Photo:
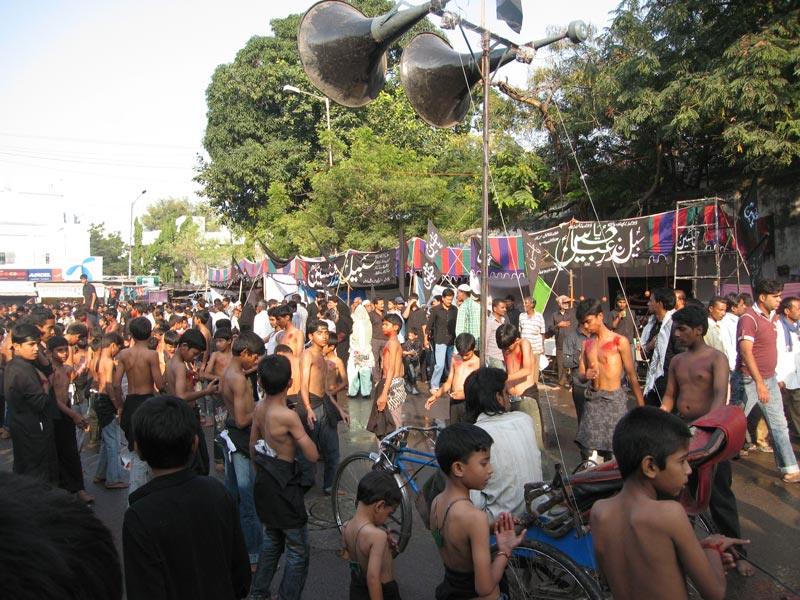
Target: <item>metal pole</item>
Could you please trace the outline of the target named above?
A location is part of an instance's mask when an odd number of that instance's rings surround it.
[[[147,192],[147,190],[142,190],[142,191],[131,204],[130,209],[130,218],[129,241],[128,264],[128,279],[130,280],[132,276],[132,259],[133,237],[133,210],[135,205],[139,198]]]
[[[481,297],[483,301],[480,324],[481,338],[481,362],[485,367],[488,363],[487,314],[488,304],[488,280],[490,251],[488,237],[489,207],[489,98],[490,84],[489,80],[490,60],[490,37],[489,32],[485,31],[482,36],[482,65],[483,87],[483,201],[481,235],[482,258],[481,263]],[[485,2],[484,0],[482,20],[485,24]]]
[[[324,97],[326,111],[327,127],[328,132],[330,137],[331,130],[330,113],[330,101],[328,97]],[[328,144],[329,166],[331,167],[333,166],[332,151],[332,143],[330,138]]]

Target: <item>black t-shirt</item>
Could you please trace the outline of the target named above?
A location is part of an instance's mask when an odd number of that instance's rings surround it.
[[[91,314],[97,314],[97,303],[98,301],[95,286],[87,281],[83,286],[82,290],[82,294],[84,298],[84,308]],[[95,297],[94,306],[92,306],[92,298],[93,294]]]

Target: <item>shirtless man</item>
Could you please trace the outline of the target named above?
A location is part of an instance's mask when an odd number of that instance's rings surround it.
[[[131,469],[129,494],[152,479],[152,473],[148,465],[134,451],[134,437],[131,425],[134,413],[143,402],[165,388],[157,352],[148,348],[148,342],[152,329],[150,321],[145,317],[136,317],[129,322],[129,329],[133,343],[130,347],[120,351],[118,358],[118,365],[114,373],[113,386],[116,402],[122,405],[122,414],[120,420],[120,427],[126,435],[131,456]],[[127,393],[123,404],[122,383],[123,376],[127,376]]]
[[[339,414],[337,420],[342,420],[349,426],[350,422],[350,418],[346,411],[342,409],[338,402],[338,393],[349,386],[345,364],[337,354],[336,350],[339,342],[337,334],[329,333],[328,342],[323,352],[326,363],[326,394]]]
[[[218,388],[217,384],[213,383],[204,389],[198,390],[194,389],[197,379],[197,375],[194,364],[197,359],[206,349],[205,340],[201,332],[195,329],[189,329],[181,335],[178,341],[178,347],[167,365],[166,377],[168,393],[184,400],[196,412],[198,419],[198,449],[194,457],[193,468],[198,474],[209,475],[209,459],[207,447],[199,416],[199,410],[196,405],[197,399],[216,393]]]
[[[100,356],[96,366],[96,378],[98,394],[95,404],[95,410],[101,431],[101,443],[94,483],[100,483],[105,482],[106,489],[119,489],[126,488],[130,485],[123,481],[119,454],[120,442],[120,433],[118,417],[122,409],[122,397],[114,392],[114,386],[115,358],[122,348],[124,344],[122,337],[117,333],[109,333],[102,336]]]
[[[326,393],[326,385],[327,365],[323,353],[328,343],[329,335],[327,323],[319,319],[311,319],[307,324],[311,344],[300,356],[301,398],[302,402],[297,407],[298,414],[304,419],[307,432],[312,440],[318,447],[325,465],[323,480],[323,493],[329,493],[332,486],[339,460],[339,444],[336,418],[333,414],[329,415],[324,406],[324,397]],[[303,485],[313,485],[315,481],[314,465],[303,460]]]
[[[612,434],[617,422],[627,413],[627,392],[621,387],[622,372],[626,374],[631,389],[639,406],[644,406],[643,395],[635,372],[630,345],[626,338],[609,330],[604,323],[601,304],[598,300],[590,298],[580,302],[576,310],[577,319],[592,337],[584,343],[579,362],[579,376],[581,381],[588,382],[584,415],[575,438],[580,446],[582,458],[587,459],[595,451],[600,458],[607,459],[612,456]]]
[[[283,344],[288,346],[292,349],[294,356],[300,356],[303,351],[305,339],[302,332],[296,328],[292,322],[292,310],[286,305],[278,306],[275,312],[277,326],[282,330],[278,335],[276,341],[279,344]],[[312,333],[309,328],[309,335]]]
[[[381,323],[382,333],[388,339],[382,350],[381,365],[381,378],[376,388],[376,401],[366,428],[382,438],[393,430],[383,431],[374,427],[374,413],[389,410],[395,429],[402,427],[402,408],[406,398],[404,371],[402,360],[402,347],[398,339],[398,335],[402,325],[402,318],[394,313],[383,316]]]
[[[544,449],[544,425],[538,405],[538,390],[536,377],[538,370],[534,368],[535,357],[529,340],[521,338],[519,331],[515,326],[506,323],[499,326],[495,333],[497,346],[502,352],[508,378],[506,382],[506,389],[509,395],[510,405],[510,411],[522,411],[529,415],[533,421],[537,439],[537,444],[540,449]]]
[[[661,409],[670,412],[674,412],[685,421],[689,423],[727,404],[728,395],[729,369],[728,359],[725,354],[707,345],[704,338],[708,328],[708,318],[699,308],[688,307],[675,312],[673,316],[673,334],[676,339],[676,344],[687,350],[673,357],[668,373],[667,386]],[[710,505],[710,510],[714,523],[723,535],[734,538],[741,538],[741,533],[736,500],[731,488],[732,480],[732,470],[729,460],[718,463],[714,475]],[[747,560],[736,559],[736,571],[743,576],[752,576],[756,571]],[[742,546],[734,546],[735,550],[742,556],[747,556]]]
[[[222,387],[221,378],[229,364],[232,356],[231,348],[232,344],[232,330],[220,327],[215,332],[213,338],[216,349],[211,355],[202,373],[203,379],[207,381],[216,381],[220,390]],[[215,440],[219,432],[218,422],[214,415],[223,407],[223,402],[218,392],[209,398],[210,411],[207,415],[205,426],[213,426],[213,437]],[[222,449],[218,444],[214,444],[214,458],[216,465],[216,470],[220,471],[224,470],[224,454]],[[257,401],[257,397],[253,395],[253,402]],[[255,368],[255,362],[252,367]]]
[[[253,490],[255,475],[250,457],[250,440],[255,404],[251,383],[244,373],[256,366],[259,360],[265,354],[265,345],[259,335],[251,330],[240,334],[233,343],[225,369],[220,378],[220,393],[229,416],[225,423],[227,429],[223,434],[230,452],[224,452],[225,461],[226,487],[234,498],[238,498],[239,516],[250,561],[251,569],[255,570],[262,544],[261,527],[255,508]],[[210,365],[214,360],[215,353],[212,357]]]
[[[425,404],[426,410],[430,410],[439,398],[449,391],[450,401],[449,413],[450,417],[450,424],[465,421],[465,400],[464,383],[469,374],[479,369],[481,365],[479,357],[475,354],[476,340],[472,334],[464,332],[458,335],[455,340],[455,346],[457,355],[452,358],[451,367],[448,377],[444,384],[430,395]]]
[[[254,495],[257,513],[264,526],[265,546],[250,592],[252,597],[272,597],[270,588],[281,554],[286,551],[283,576],[278,598],[300,598],[308,570],[310,547],[307,528],[307,517],[300,471],[295,460],[299,449],[306,460],[313,463],[319,458],[316,446],[308,435],[298,414],[286,406],[286,392],[291,380],[291,366],[286,356],[272,355],[264,358],[258,365],[258,379],[266,395],[256,406],[250,440],[250,453],[256,468]]]

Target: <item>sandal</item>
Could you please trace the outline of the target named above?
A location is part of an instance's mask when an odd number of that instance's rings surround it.
[[[782,482],[790,484],[795,484],[800,483],[800,472],[795,472],[795,473],[784,475],[782,478]]]

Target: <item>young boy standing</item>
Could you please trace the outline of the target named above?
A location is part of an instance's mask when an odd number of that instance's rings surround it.
[[[270,588],[281,554],[286,550],[284,572],[278,595],[282,600],[297,600],[301,598],[308,571],[310,548],[307,525],[308,518],[304,501],[304,487],[301,481],[301,469],[296,461],[298,447],[307,461],[315,462],[319,456],[316,446],[307,434],[298,414],[286,406],[286,392],[291,380],[291,365],[284,356],[270,355],[261,360],[258,366],[259,381],[266,395],[256,406],[250,440],[250,454],[256,466],[254,493],[257,512],[264,526],[265,541],[249,598],[256,600],[270,598]]]
[[[473,335],[469,333],[460,333],[455,340],[457,355],[452,359],[450,371],[447,379],[438,390],[434,390],[426,402],[426,410],[429,410],[440,397],[449,391],[450,403],[449,412],[450,424],[465,421],[465,393],[464,384],[468,376],[479,369],[481,365],[479,357],[475,353],[476,341]]]
[[[523,539],[525,531],[516,536],[512,515],[502,512],[495,521],[497,552],[493,560],[490,553],[490,527],[487,515],[475,507],[470,500],[470,490],[482,490],[488,483],[493,471],[490,460],[491,436],[481,428],[467,423],[457,423],[446,428],[438,435],[435,452],[440,467],[448,478],[445,490],[435,498],[431,506],[430,518],[431,532],[445,567],[444,581],[436,589],[436,600],[449,600],[459,598],[479,598],[483,600],[498,600],[507,598],[500,588],[511,553]]]
[[[402,495],[392,474],[385,471],[370,471],[359,481],[356,498],[357,504],[354,517],[343,526],[342,539],[343,556],[349,560],[350,574],[350,600],[400,600],[399,587],[393,577],[393,568],[390,542],[385,530],[381,528],[401,503]]]
[[[122,337],[117,333],[108,333],[102,336],[100,356],[97,366],[97,386],[98,393],[95,404],[95,409],[100,429],[101,441],[94,483],[105,483],[106,489],[121,489],[128,488],[129,484],[123,481],[119,454],[120,446],[120,430],[118,417],[122,410],[122,398],[116,396],[113,386],[115,367],[115,359],[124,344]]]
[[[198,445],[196,416],[184,400],[171,396],[160,396],[148,400],[141,405],[132,419],[136,434],[135,449],[153,470],[153,479],[131,494],[123,525],[123,543],[127,596],[128,600],[151,600],[155,598],[209,600],[242,598],[246,596],[251,578],[249,563],[235,504],[222,485],[212,478],[196,475],[188,465]]]
[[[613,434],[613,450],[624,482],[622,491],[614,497],[596,502],[591,510],[591,525],[597,562],[616,600],[629,600],[641,598],[680,600],[688,598],[685,581],[687,574],[704,599],[723,599],[726,587],[725,571],[734,567],[734,557],[727,551],[731,546],[749,542],[714,534],[699,542],[683,507],[677,501],[660,499],[677,497],[687,482],[691,470],[687,458],[691,434],[688,426],[676,416],[654,407],[637,407],[619,421]]]
[[[367,427],[371,431],[382,437],[393,430],[378,432],[370,428],[375,416],[375,412],[382,412],[388,408],[394,425],[394,429],[400,428],[402,424],[402,408],[406,398],[403,373],[402,348],[397,336],[402,326],[402,318],[395,314],[386,314],[381,321],[382,332],[388,341],[382,350],[381,363],[381,379],[375,389],[376,399]]]
[[[604,459],[610,459],[612,448],[612,435],[615,425],[627,412],[627,393],[621,384],[623,370],[626,375],[631,389],[639,406],[644,405],[642,393],[635,371],[629,342],[626,338],[609,330],[604,323],[601,304],[598,300],[590,298],[580,302],[576,309],[576,318],[592,337],[584,343],[579,362],[579,376],[581,381],[589,383],[585,393],[586,399],[584,413],[575,438],[581,448],[581,455],[585,459],[595,452]]]
[[[539,448],[544,448],[544,426],[538,404],[537,370],[534,366],[534,355],[530,341],[521,337],[518,329],[510,323],[504,323],[499,326],[495,333],[496,344],[502,352],[505,368],[508,374],[506,386],[509,396],[511,411],[523,411],[532,418],[536,432],[537,444]]]

